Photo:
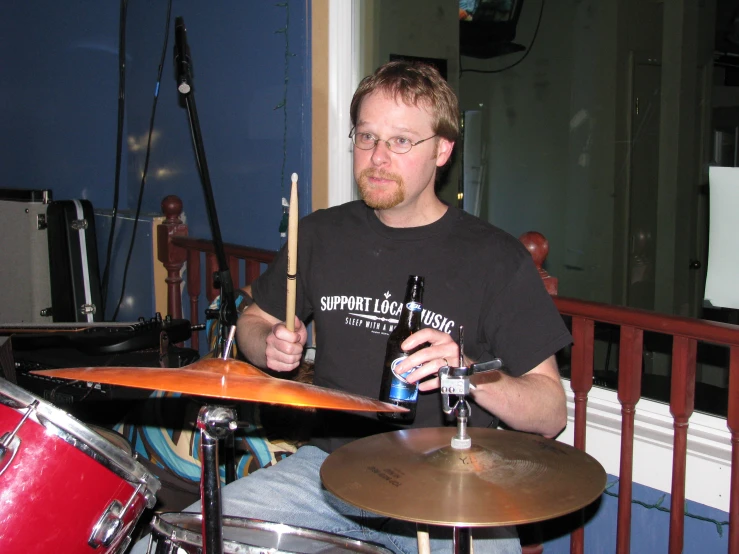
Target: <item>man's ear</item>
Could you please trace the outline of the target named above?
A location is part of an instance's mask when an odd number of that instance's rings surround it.
[[[445,165],[449,159],[453,151],[453,148],[455,143],[444,138],[440,138],[438,143],[436,163],[437,167],[441,167]]]

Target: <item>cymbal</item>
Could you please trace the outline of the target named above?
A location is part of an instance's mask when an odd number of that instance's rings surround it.
[[[253,401],[302,407],[320,408],[353,411],[380,412],[407,411],[407,409],[362,396],[270,376],[250,364],[236,360],[224,360],[216,358],[201,360],[181,368],[133,367],[88,367],[33,371],[32,373],[45,376],[99,383],[225,399]]]
[[[588,454],[567,445],[535,435],[512,431],[468,428],[473,445],[467,450],[454,450],[449,443],[456,432],[456,427],[400,430],[367,437],[344,445],[328,456],[320,470],[323,485],[337,497],[359,508],[397,519],[421,523],[460,527],[488,527],[536,522],[564,515],[590,504],[600,496],[606,485],[606,473],[600,464]]]

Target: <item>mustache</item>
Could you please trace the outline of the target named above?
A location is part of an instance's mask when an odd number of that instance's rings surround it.
[[[365,178],[377,178],[398,181],[401,179],[399,175],[386,171],[379,169],[367,168],[362,170],[360,174],[360,179]]]

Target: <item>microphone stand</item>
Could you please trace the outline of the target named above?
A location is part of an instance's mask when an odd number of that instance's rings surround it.
[[[190,55],[183,18],[177,16],[175,26],[175,37],[174,60],[179,92],[187,110],[196,157],[196,161],[204,190],[207,213],[211,229],[218,269],[215,275],[215,281],[220,290],[219,329],[221,340],[216,342],[214,356],[226,359],[230,356],[237,319],[237,313],[235,303],[234,286],[226,258],[208,169],[197,112],[190,68]]]
[[[215,278],[220,290],[219,328],[221,340],[216,343],[214,355],[227,359],[231,353],[237,318],[233,284],[224,249],[202,139],[193,90],[190,66],[190,54],[183,17],[176,17],[175,24],[174,66],[180,97],[184,101],[188,114],[197,163],[205,195],[206,205],[218,266]],[[199,413],[197,426],[200,433],[201,482],[202,554],[223,554],[223,533],[218,452],[218,440],[228,440],[227,445],[232,447],[236,416],[233,409],[216,406],[204,406]],[[227,479],[234,480],[233,464],[227,462]]]

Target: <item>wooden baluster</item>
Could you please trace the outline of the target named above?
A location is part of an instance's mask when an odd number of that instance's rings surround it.
[[[589,393],[592,387],[593,379],[594,337],[594,320],[578,317],[572,317],[572,326],[573,344],[571,366],[571,387],[574,393],[575,413],[574,446],[582,451],[586,451],[587,402]],[[572,554],[582,554],[584,550],[584,520],[581,525],[571,534],[571,543],[570,550]]]
[[[529,251],[531,254],[535,265],[539,272],[547,292],[551,295],[557,295],[558,291],[558,279],[550,275],[547,271],[542,268],[549,251],[549,244],[547,239],[540,232],[530,231],[521,235],[519,239]]]
[[[594,337],[594,320],[588,319],[573,316],[572,323],[573,344],[572,353],[571,387],[575,395],[575,431],[574,446],[581,450],[585,451],[586,435],[586,413],[588,394],[592,387],[593,379]]]
[[[189,250],[187,260],[188,260],[187,273],[187,290],[190,302],[190,317],[192,325],[197,325],[199,320],[199,298],[201,291],[201,271],[200,252],[196,250]],[[198,352],[199,349],[199,336],[196,331],[191,338],[191,347]]]
[[[219,271],[217,259],[214,253],[207,253],[205,266],[206,274],[206,297],[210,305],[219,293],[219,289],[214,286],[214,275]]]
[[[739,491],[739,445],[739,347],[733,345],[730,349],[728,403],[727,425],[730,431],[732,450],[731,457],[732,461],[731,466],[730,497],[729,535],[728,540],[730,554],[739,554]]]
[[[260,275],[261,271],[261,263],[257,262],[253,260],[245,260],[245,283],[250,284]]]
[[[683,552],[684,529],[684,516],[687,438],[689,419],[694,409],[696,366],[697,341],[676,335],[673,340],[670,410],[674,420],[674,438],[671,495],[671,508],[669,542],[669,554],[679,554]]]
[[[235,256],[229,256],[228,263],[235,295],[236,289],[240,288],[240,260]]]
[[[622,326],[621,331],[619,353],[620,358],[618,384],[618,398],[622,406],[621,445],[620,460],[617,536],[616,553],[621,554],[630,553],[631,511],[634,433],[635,407],[640,397],[641,391],[641,382],[643,339],[643,330],[628,326]]]
[[[157,226],[158,260],[163,264],[167,271],[167,303],[168,315],[176,319],[182,319],[181,290],[182,279],[180,274],[187,256],[186,250],[171,244],[170,238],[174,236],[187,236],[187,227],[180,218],[183,212],[183,203],[177,196],[169,195],[162,200],[161,207],[165,217],[165,221]]]

